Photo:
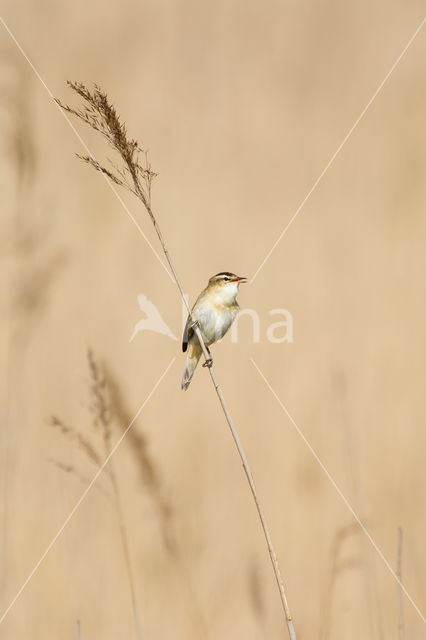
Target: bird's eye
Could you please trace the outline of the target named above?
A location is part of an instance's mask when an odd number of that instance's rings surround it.
[[[224,279],[224,281],[228,281],[231,279],[227,276],[225,276]]]

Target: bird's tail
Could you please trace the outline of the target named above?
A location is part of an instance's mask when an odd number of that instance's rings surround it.
[[[181,390],[187,390],[191,381],[200,358],[202,350],[199,344],[195,345],[189,344],[188,352],[185,366],[182,378],[181,385]]]

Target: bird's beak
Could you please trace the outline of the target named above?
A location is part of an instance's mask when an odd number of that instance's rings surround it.
[[[247,278],[245,277],[236,277],[234,281],[234,282],[241,283],[247,283]]]

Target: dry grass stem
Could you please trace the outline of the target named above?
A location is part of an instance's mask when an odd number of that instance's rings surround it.
[[[144,206],[152,222],[182,298],[192,320],[191,310],[184,294],[183,288],[164,240],[156,217],[151,209],[151,189],[152,181],[156,174],[152,170],[147,157],[136,140],[128,137],[126,128],[106,94],[96,84],[92,92],[81,82],[68,82],[69,87],[82,99],[81,109],[75,109],[57,100],[58,104],[67,112],[75,116],[96,131],[100,133],[107,142],[121,157],[121,169],[110,169],[91,156],[80,157],[98,171],[103,173],[116,184],[123,187],[138,197]],[[296,634],[285,592],[278,563],[266,519],[258,497],[250,467],[234,424],[212,366],[209,366],[209,372],[233,438],[239,453],[262,526],[274,572],[285,616],[290,640],[296,640]],[[199,328],[196,324],[194,329],[202,348],[205,361],[210,359]]]

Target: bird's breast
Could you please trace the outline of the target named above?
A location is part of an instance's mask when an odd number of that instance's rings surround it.
[[[223,337],[228,330],[236,316],[238,309],[238,305],[232,306],[217,305],[206,302],[194,308],[194,313],[198,321],[205,343],[209,346]]]

